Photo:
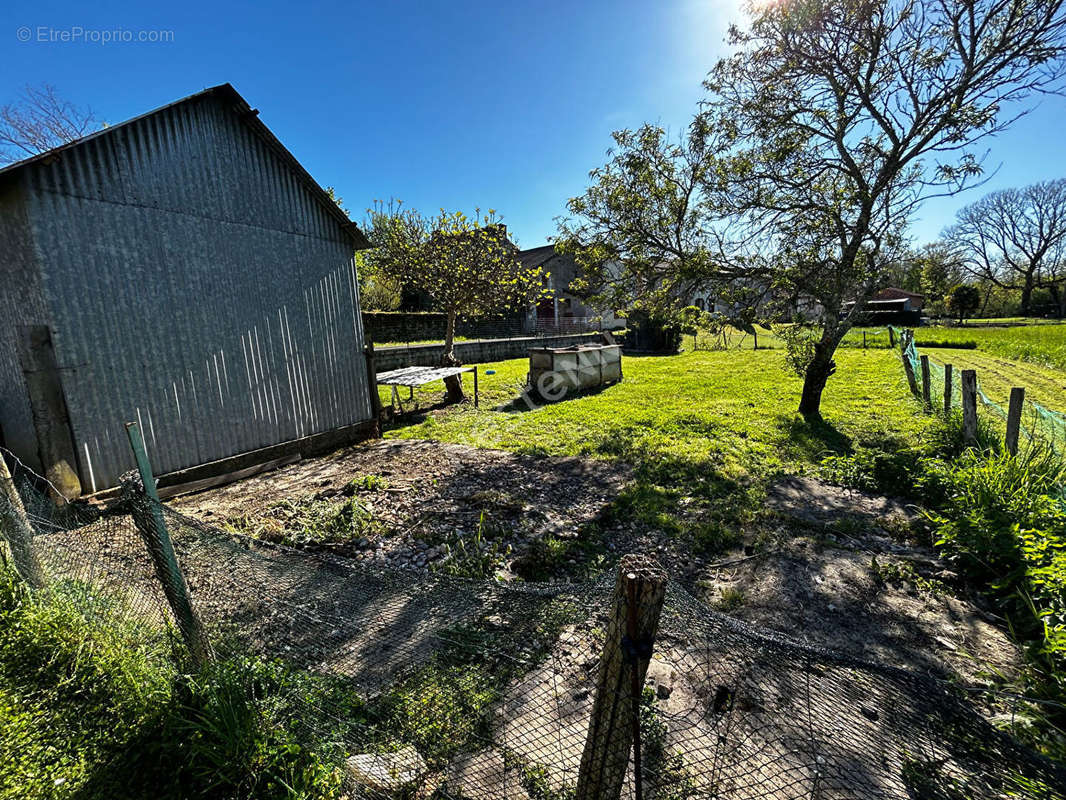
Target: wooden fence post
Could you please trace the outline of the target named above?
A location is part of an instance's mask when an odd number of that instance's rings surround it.
[[[863,332],[863,350],[867,349],[867,333],[864,329]]]
[[[137,462],[138,471],[121,476],[123,495],[130,501],[133,520],[148,549],[156,574],[196,668],[201,669],[211,658],[210,643],[190,600],[188,587],[179,565],[166,527],[161,505],[138,423],[127,423],[126,427],[129,440]]]
[[[630,752],[639,729],[635,720],[639,710],[640,695],[652,653],[653,643],[665,594],[666,574],[655,561],[644,556],[629,554],[621,559],[613,600],[613,607],[599,666],[595,698],[579,772],[575,800],[618,800],[629,763]],[[639,776],[639,742],[636,768],[634,774]]]
[[[1011,391],[1007,418],[1006,439],[1006,448],[1011,455],[1017,455],[1020,428],[1025,396],[1025,389],[1020,387],[1013,387]]]
[[[24,507],[4,458],[0,454],[0,535],[7,541],[16,573],[32,588],[42,588],[45,584],[44,574],[33,550],[33,532]]]
[[[963,431],[966,442],[970,444],[977,444],[977,382],[975,370],[962,370],[961,375],[962,406],[963,412]]]
[[[945,374],[944,383],[944,412],[945,416],[950,414],[952,405],[953,385],[953,364],[947,363],[944,367]]]
[[[929,357],[923,354],[920,357],[922,376],[922,395],[924,404],[927,408],[931,408],[932,404],[931,399],[931,374],[930,370]]]

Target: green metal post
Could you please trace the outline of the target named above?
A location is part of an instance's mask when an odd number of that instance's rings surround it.
[[[209,641],[192,605],[187,584],[179,566],[173,546],[166,527],[161,505],[141,432],[137,423],[126,423],[126,430],[137,464],[141,487],[137,486],[131,475],[123,482],[123,490],[132,501],[132,516],[150,554],[155,571],[196,668],[202,668],[212,657]]]

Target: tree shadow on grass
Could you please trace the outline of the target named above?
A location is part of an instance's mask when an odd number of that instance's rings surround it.
[[[789,448],[805,460],[818,461],[827,454],[848,455],[854,453],[854,443],[852,438],[842,432],[832,423],[823,419],[807,420],[797,415],[780,422],[778,426],[787,439]]]

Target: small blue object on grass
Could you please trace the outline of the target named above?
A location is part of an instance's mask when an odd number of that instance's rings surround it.
[[[492,375],[496,374],[496,371],[494,370],[486,370],[485,373],[487,375]]]

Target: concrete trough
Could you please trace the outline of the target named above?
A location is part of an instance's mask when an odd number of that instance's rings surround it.
[[[529,350],[529,366],[528,385],[544,398],[550,400],[562,399],[567,393],[587,390],[619,382],[622,378],[621,346],[614,344],[578,345],[561,348],[534,348]]]

